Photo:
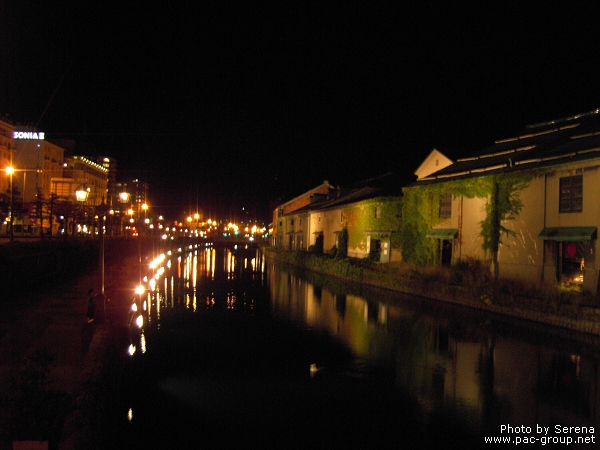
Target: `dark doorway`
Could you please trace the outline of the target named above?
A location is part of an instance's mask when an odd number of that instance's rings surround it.
[[[370,243],[370,245],[369,258],[374,261],[380,261],[381,241],[377,239],[371,238]]]
[[[441,247],[441,264],[444,266],[450,266],[452,261],[452,241],[450,240],[442,240]]]

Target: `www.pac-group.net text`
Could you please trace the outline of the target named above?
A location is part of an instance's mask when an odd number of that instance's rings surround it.
[[[533,426],[502,424],[500,426],[499,435],[484,437],[484,442],[491,444],[504,444],[525,445],[529,444],[548,445],[559,444],[563,445],[582,444],[596,444],[594,427],[582,426],[566,426],[562,425],[544,426],[537,424]]]

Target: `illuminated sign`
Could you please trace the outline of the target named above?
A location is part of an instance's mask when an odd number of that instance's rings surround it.
[[[44,140],[44,137],[45,133],[43,132],[27,132],[15,131],[13,134],[13,138],[16,139],[27,139],[40,140]]]

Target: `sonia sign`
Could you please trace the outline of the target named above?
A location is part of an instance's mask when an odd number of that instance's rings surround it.
[[[43,140],[45,139],[44,135],[46,134],[43,132],[27,132],[15,131],[13,134],[13,138],[16,139],[26,139]]]

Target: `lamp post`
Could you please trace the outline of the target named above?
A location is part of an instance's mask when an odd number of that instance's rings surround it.
[[[14,223],[13,204],[14,200],[13,181],[13,176],[15,169],[10,165],[5,170],[9,176],[10,181],[9,185],[10,195],[10,207],[9,205],[10,213],[10,242],[13,243],[14,239]]]
[[[142,236],[141,232],[142,226],[141,215],[138,210],[138,244],[139,266],[139,275],[140,285],[141,287],[142,273]],[[146,213],[149,206],[145,203],[140,206],[144,212],[144,217],[146,217]]]
[[[104,234],[105,216],[107,211],[107,207],[106,203],[103,195],[101,205],[98,206],[99,219],[100,223],[100,260],[101,282],[101,293],[103,302],[104,320],[106,320],[106,308],[105,285],[105,239]]]
[[[122,209],[126,206],[124,205],[130,202],[130,195],[128,192],[124,191],[120,193],[119,194],[118,199],[119,203],[121,203],[122,207],[120,208],[121,230],[121,234],[124,235],[125,233],[125,229],[123,221],[124,221],[124,215]]]
[[[76,200],[81,203],[82,216],[83,214],[83,206],[84,204],[87,200],[89,195],[90,189],[85,187],[84,185],[80,185],[77,189],[75,193],[76,197]],[[73,232],[75,235],[75,226],[76,224],[74,222],[74,228]]]
[[[147,224],[147,215],[148,205],[145,203],[144,202],[141,206],[142,209],[144,213],[144,224]],[[139,232],[140,232],[142,228],[141,221],[141,214],[138,220],[140,224],[139,228],[140,228]],[[145,228],[144,234],[145,236],[147,235],[147,231]]]

